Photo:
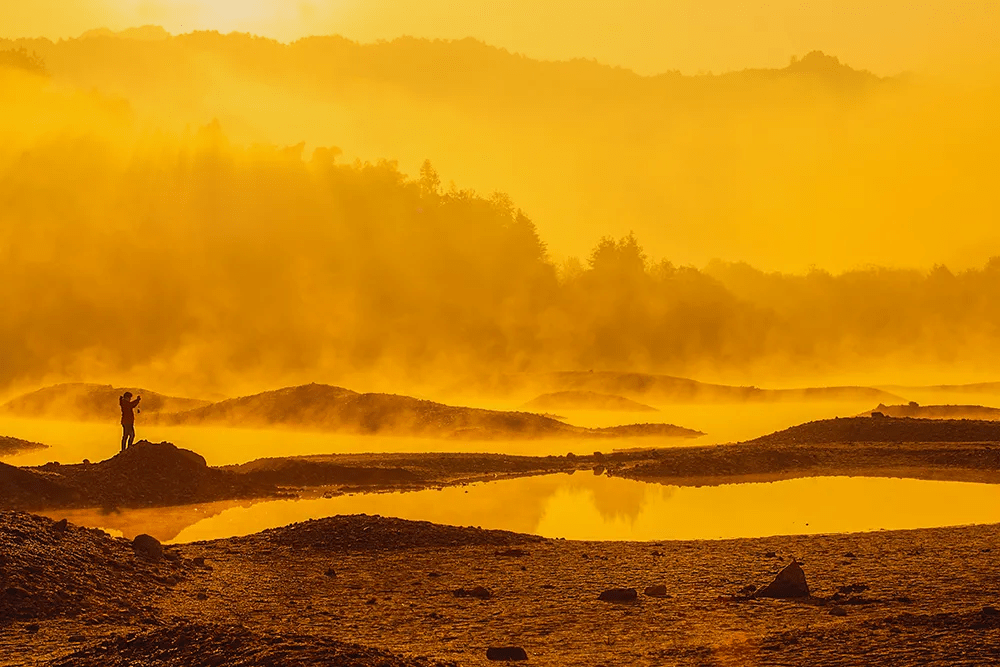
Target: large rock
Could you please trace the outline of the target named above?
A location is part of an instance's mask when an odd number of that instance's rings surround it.
[[[794,559],[790,564],[780,571],[772,582],[755,593],[755,597],[786,598],[796,598],[809,597],[810,593],[803,570]]]
[[[488,647],[486,654],[487,659],[493,661],[524,661],[528,659],[526,652],[523,648],[514,646],[508,647]]]
[[[161,543],[155,538],[147,534],[140,534],[133,539],[133,548],[137,554],[151,560],[160,560],[163,556],[163,549]]]
[[[599,599],[606,602],[624,603],[633,602],[637,599],[637,591],[633,588],[612,588],[604,591],[600,594]]]

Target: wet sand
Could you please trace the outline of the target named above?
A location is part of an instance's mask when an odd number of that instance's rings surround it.
[[[165,559],[154,562],[135,552],[130,542],[70,526],[63,531],[50,520],[23,514],[0,514],[0,540],[3,544],[5,587],[21,590],[3,597],[0,631],[0,665],[96,665],[123,650],[136,661],[159,655],[156,665],[267,664],[267,651],[341,650],[330,642],[354,643],[392,653],[349,664],[401,664],[418,656],[466,665],[486,664],[487,647],[517,645],[538,665],[773,664],[990,664],[1000,659],[1000,526],[989,526],[824,536],[658,543],[576,542],[363,516],[324,519],[245,537],[168,547]],[[794,556],[802,565],[813,597],[795,600],[740,599],[739,590],[767,584]],[[600,592],[611,587],[636,587],[638,600],[624,604],[599,601]],[[177,636],[201,638],[197,648],[164,650]],[[489,598],[455,597],[456,589],[487,588]],[[664,584],[668,597],[647,597],[644,587]]]

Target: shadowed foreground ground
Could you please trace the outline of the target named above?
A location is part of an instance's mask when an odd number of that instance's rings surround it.
[[[488,646],[518,645],[539,665],[775,664],[990,664],[1000,660],[1000,528],[992,526],[844,535],[699,542],[631,543],[567,542],[499,532],[362,516],[327,518],[240,538],[168,547],[162,558],[151,559],[125,540],[22,513],[0,512],[0,595],[0,665],[259,665],[280,664],[413,665],[452,661],[466,665],[484,664]],[[799,600],[734,600],[731,596],[745,587],[765,584],[794,557],[803,565],[813,597]],[[614,586],[638,588],[638,600],[624,605],[598,601],[600,592]],[[667,597],[643,596],[644,586],[665,584]],[[457,597],[454,591],[487,588],[490,597]]]

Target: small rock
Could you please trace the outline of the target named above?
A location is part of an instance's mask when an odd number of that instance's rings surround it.
[[[205,565],[205,558],[201,556],[199,556],[192,559],[192,561],[195,566],[202,567]]]
[[[846,609],[840,606],[836,606],[831,608],[828,615],[840,617],[844,617],[848,615],[848,613]]]
[[[764,555],[765,558],[775,558],[776,556],[776,552],[772,551],[766,551]]]
[[[197,593],[196,598],[199,600],[207,600],[208,597],[206,593],[202,592],[198,592],[200,593]]]
[[[493,554],[497,556],[510,557],[524,557],[529,555],[529,552],[523,549],[515,548],[507,549],[503,551],[498,551]]]
[[[163,555],[163,549],[161,543],[153,537],[147,534],[140,534],[133,539],[133,548],[136,553],[150,560],[159,560]]]
[[[662,584],[658,585],[647,586],[644,590],[644,595],[651,597],[667,597],[667,589],[665,585]]]
[[[1000,610],[993,606],[984,606],[981,611],[982,616],[1000,616]]]
[[[850,551],[847,552],[842,555],[847,558],[857,558],[856,554]]]
[[[325,576],[330,577],[334,577],[336,576],[336,572],[333,568],[329,568],[324,572]]]
[[[31,634],[37,633],[40,629],[40,625],[37,623],[32,623],[25,626],[25,631]]]
[[[465,597],[470,597],[480,599],[488,599],[492,597],[491,591],[481,586],[477,586],[467,590],[462,588],[453,591],[453,595],[460,598]]]
[[[80,643],[86,641],[86,639],[83,635],[79,634],[69,635],[68,641],[72,643]]]
[[[791,563],[779,572],[772,582],[755,593],[755,597],[786,598],[810,597],[810,593],[804,573],[798,562],[793,559]]]
[[[599,600],[607,602],[623,603],[634,602],[637,598],[637,591],[633,588],[613,588],[603,591],[599,596]]]
[[[372,605],[376,604],[377,601],[376,598],[371,598],[367,600],[365,604],[368,605]]]
[[[68,520],[64,518],[54,524],[52,528],[56,532],[61,533],[65,533],[68,528]]]
[[[506,647],[488,647],[486,654],[487,659],[493,661],[524,661],[528,659],[526,652],[523,648],[515,646],[510,646]]]

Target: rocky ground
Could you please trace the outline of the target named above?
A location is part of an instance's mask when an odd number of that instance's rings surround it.
[[[0,524],[0,665],[371,665],[488,664],[488,648],[517,647],[536,665],[801,664],[847,665],[994,664],[1000,658],[1000,527],[990,526],[844,535],[691,542],[601,543],[548,540],[517,534],[363,516],[326,518],[245,537],[161,548],[138,539],[136,543],[24,513],[2,512]],[[810,596],[777,600],[753,595],[794,560],[802,566]]]

